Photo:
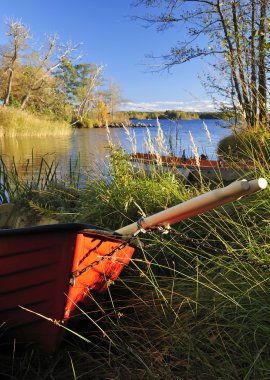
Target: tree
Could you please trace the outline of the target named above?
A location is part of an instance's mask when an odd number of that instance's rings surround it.
[[[107,105],[102,98],[98,98],[95,105],[96,112],[97,116],[96,115],[97,121],[99,126],[102,126],[108,123],[108,118],[109,110]]]
[[[77,98],[78,102],[75,108],[75,114],[78,121],[83,121],[83,119],[92,108],[93,108],[98,97],[98,89],[102,82],[103,67],[95,64],[80,64],[75,66],[78,73],[79,82],[79,86],[77,88]]]
[[[3,100],[3,106],[7,106],[9,105],[12,92],[12,88],[15,69],[20,59],[20,54],[23,49],[25,49],[29,35],[29,31],[26,26],[19,21],[9,20],[7,24],[8,29],[6,34],[9,39],[9,44],[3,47],[1,53],[1,65],[4,72],[7,76],[6,84],[6,88]]]
[[[74,64],[68,59],[64,59],[54,75],[57,78],[61,81],[61,89],[66,95],[68,100],[73,107],[74,112],[74,123],[83,123],[83,120],[87,115],[95,106],[96,102],[100,97],[98,89],[101,85],[103,81],[102,75],[103,73],[103,66],[99,66],[95,64],[87,63]]]
[[[3,106],[14,105],[23,109],[27,108],[34,111],[50,113],[56,110],[62,114],[66,104],[65,94],[61,91],[60,81],[53,74],[65,59],[71,60],[71,54],[77,47],[70,44],[61,44],[57,35],[49,36],[48,37],[45,45],[36,50],[27,44],[29,36],[29,31],[20,21],[9,21],[7,24],[9,41],[7,45],[1,46],[0,51],[0,96],[3,101]]]
[[[169,53],[162,56],[162,63],[160,67],[169,69],[175,65],[181,64],[200,57],[203,58],[210,57],[212,66],[219,74],[219,80],[210,81],[212,88],[224,94],[232,107],[236,107],[248,127],[264,125],[267,120],[267,81],[266,76],[268,63],[267,58],[269,29],[267,22],[269,15],[268,0],[143,0],[139,0],[136,5],[144,5],[150,8],[154,6],[161,6],[161,14],[152,16],[146,15],[143,19],[150,23],[157,25],[160,30],[180,23],[185,26],[187,34],[187,40],[178,43],[170,49]],[[220,86],[220,79],[226,79],[226,86]],[[204,41],[207,36],[207,45]]]
[[[33,58],[28,65],[30,67],[34,67],[35,69],[32,73],[31,77],[28,78],[27,85],[25,89],[25,93],[22,98],[21,103],[21,108],[25,109],[31,97],[35,93],[40,92],[41,89],[48,87],[50,83],[53,83],[51,79],[52,75],[62,63],[62,62],[66,60],[75,49],[76,51],[76,46],[69,44],[61,44],[61,45],[57,43],[58,39],[58,35],[48,36],[48,42],[47,46],[42,53],[33,53],[29,56]]]
[[[115,113],[118,109],[118,108],[122,101],[121,90],[119,85],[114,82],[115,81],[110,80],[109,83],[109,87],[107,91],[105,92],[104,93],[105,100],[109,109],[109,111],[111,116],[111,120],[113,123],[114,119]]]
[[[78,89],[81,85],[80,82],[80,78],[78,65],[74,65],[68,57],[65,57],[62,61],[60,65],[57,69],[53,74],[55,78],[59,81],[59,87],[61,92],[65,94],[69,102],[73,104],[77,102]]]

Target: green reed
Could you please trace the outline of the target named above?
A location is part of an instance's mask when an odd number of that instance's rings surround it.
[[[16,163],[14,159],[6,160],[0,156],[0,197],[4,203],[11,202],[17,204],[16,211],[15,220],[20,219],[20,214],[26,213],[26,225],[30,224],[37,223],[41,217],[46,217],[46,224],[52,219],[52,222],[56,222],[56,216],[59,221],[72,221],[78,213],[78,190],[81,182],[82,172],[79,163],[79,157],[74,161],[70,161],[67,174],[63,174],[58,162],[54,159],[41,157],[37,163],[33,150],[31,157],[22,164]]]

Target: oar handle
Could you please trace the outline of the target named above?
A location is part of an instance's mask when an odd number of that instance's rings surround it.
[[[141,227],[145,229],[154,228],[158,226],[167,226],[188,218],[202,213],[238,199],[245,195],[248,195],[260,190],[267,188],[267,181],[263,178],[258,178],[260,179],[249,181],[243,180],[234,182],[224,188],[216,189],[196,197],[177,205],[148,217],[144,218],[141,222]],[[114,231],[123,235],[133,235],[138,229],[138,223],[136,222]]]

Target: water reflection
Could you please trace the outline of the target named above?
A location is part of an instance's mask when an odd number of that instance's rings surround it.
[[[57,164],[57,171],[58,175],[64,176],[69,173],[70,167],[75,165],[79,162],[80,167],[89,171],[96,171],[99,166],[103,171],[104,163],[106,167],[106,159],[108,155],[108,146],[107,131],[104,129],[80,129],[70,136],[52,136],[44,138],[38,137],[23,137],[9,138],[11,137],[2,138],[0,142],[0,154],[9,169],[14,163],[20,176],[28,175],[32,172],[38,172],[40,168],[41,162],[44,158],[49,167]],[[119,141],[116,131],[112,132],[114,142]]]
[[[43,156],[46,160],[46,162],[50,165],[57,160],[64,163],[69,159],[69,153],[71,145],[71,138],[68,136],[63,136],[59,137],[17,137],[9,138],[11,137],[2,138],[0,144],[0,153],[8,167],[14,162],[19,172],[23,171],[26,165],[30,166],[34,168],[38,167]]]

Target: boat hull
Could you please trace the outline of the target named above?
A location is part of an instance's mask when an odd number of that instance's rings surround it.
[[[60,343],[64,330],[60,325],[66,323],[72,315],[77,313],[76,305],[80,302],[84,302],[89,296],[89,292],[94,291],[100,293],[106,290],[109,280],[114,281],[119,275],[124,265],[128,264],[135,248],[127,245],[107,258],[106,255],[124,244],[122,239],[114,236],[110,236],[110,233],[93,226],[77,224],[65,224],[0,231],[0,323],[6,339],[14,339],[18,342],[34,342],[47,351],[53,351]],[[72,275],[73,271],[82,272],[77,278]],[[98,262],[100,263],[91,268],[91,263]]]
[[[220,161],[204,159],[200,159],[198,163],[195,159],[187,159],[171,156],[160,156],[144,153],[135,153],[130,155],[130,160],[135,170],[139,171],[143,169],[146,173],[150,173],[153,171],[153,167],[161,170],[162,171],[173,171],[181,177],[192,181],[201,177],[207,180],[217,181],[218,180],[222,180],[226,182],[231,182],[240,178],[243,174],[249,172],[252,168],[251,164],[241,165],[236,165],[233,167],[224,161]]]

